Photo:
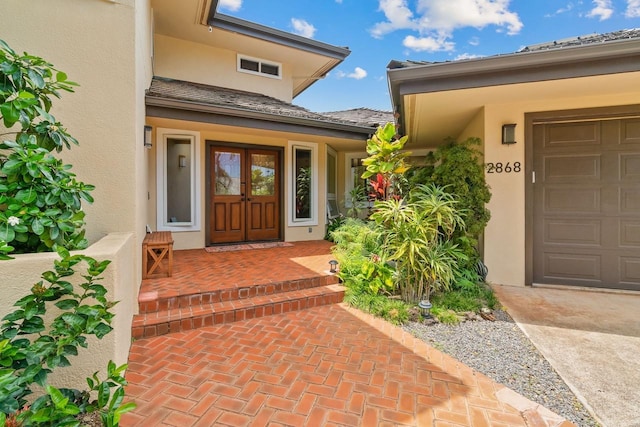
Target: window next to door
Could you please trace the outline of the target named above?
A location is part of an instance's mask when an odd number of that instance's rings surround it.
[[[291,207],[289,218],[289,226],[314,226],[318,224],[318,167],[317,144],[298,142],[291,142],[290,146],[289,179],[289,203]]]
[[[158,128],[157,133],[157,205],[157,229],[165,231],[195,231],[200,230],[200,222],[199,213],[200,209],[199,190],[199,171],[200,165],[199,132],[165,129]]]

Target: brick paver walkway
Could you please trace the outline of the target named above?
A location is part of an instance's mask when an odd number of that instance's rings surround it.
[[[500,385],[387,323],[341,305],[333,305],[140,340],[133,343],[129,360],[127,398],[138,403],[137,409],[123,417],[121,426],[376,426],[380,425],[439,426],[571,426],[569,422]]]

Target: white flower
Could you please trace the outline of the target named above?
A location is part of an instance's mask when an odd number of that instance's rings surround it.
[[[9,225],[14,226],[18,225],[20,223],[20,219],[14,216],[10,216],[7,221]]]

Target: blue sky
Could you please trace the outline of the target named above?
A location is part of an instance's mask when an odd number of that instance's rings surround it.
[[[391,110],[386,77],[386,67],[390,60],[446,61],[495,55],[514,52],[528,45],[585,35],[640,27],[640,0],[424,0],[219,0],[219,12],[338,46],[346,46],[353,52],[324,79],[319,81],[294,99],[294,103],[317,112],[331,111],[363,107],[384,110]]]

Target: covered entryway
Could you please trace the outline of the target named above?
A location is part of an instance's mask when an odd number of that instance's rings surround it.
[[[209,189],[208,244],[256,241],[277,240],[281,238],[281,196],[281,150],[267,147],[245,147],[218,145],[211,144],[209,151]]]
[[[555,284],[640,290],[640,117],[601,117],[597,119],[584,118],[584,120],[533,122],[533,283]]]

